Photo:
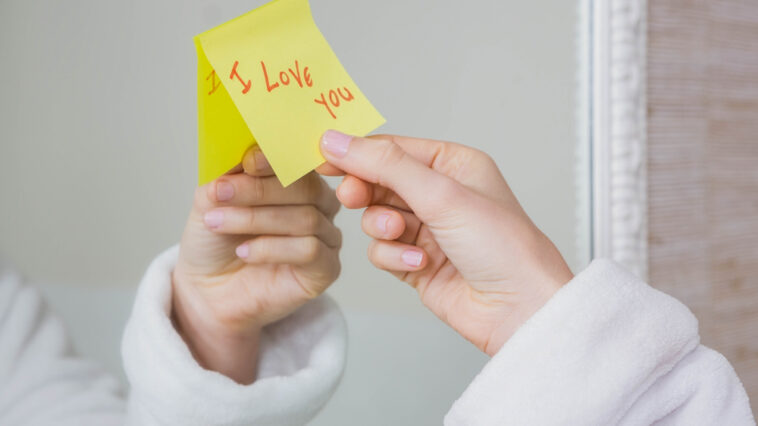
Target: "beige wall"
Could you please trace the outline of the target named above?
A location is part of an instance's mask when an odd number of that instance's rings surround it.
[[[649,128],[649,182],[650,274],[652,284],[678,297],[690,306],[700,321],[703,343],[721,351],[734,366],[751,396],[754,411],[758,411],[758,2],[751,0],[657,0],[649,2],[649,62],[648,66]]]

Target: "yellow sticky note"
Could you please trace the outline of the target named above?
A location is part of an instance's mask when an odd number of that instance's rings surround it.
[[[328,128],[363,136],[384,123],[384,118],[378,113],[349,76],[315,24],[307,0],[275,0],[231,21],[198,35],[194,39],[198,56],[198,88],[199,144],[198,178],[201,185],[218,177],[239,164],[245,151],[257,142],[283,186],[288,185],[324,162],[319,150],[319,138]]]

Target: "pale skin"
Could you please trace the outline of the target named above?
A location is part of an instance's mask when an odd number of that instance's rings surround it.
[[[522,324],[538,310],[562,286],[574,277],[557,248],[531,221],[518,202],[493,160],[483,152],[454,143],[384,135],[361,139],[329,130],[321,139],[321,150],[329,163],[318,170],[327,175],[346,175],[336,192],[340,202],[347,208],[364,208],[362,230],[373,239],[367,255],[375,266],[388,271],[417,290],[422,302],[441,319],[485,353],[493,356]]]
[[[261,152],[255,148],[246,154],[242,164],[245,173],[235,171],[197,189],[193,206],[182,237],[178,261],[173,273],[173,318],[177,328],[200,365],[207,369],[220,372],[243,385],[255,381],[259,338],[263,327],[289,315],[299,307],[323,292],[339,276],[340,266],[338,252],[341,245],[341,234],[332,222],[340,206],[333,192],[318,174],[311,173],[285,189],[281,186]]]
[[[393,136],[354,137],[329,130],[321,140],[321,149],[328,162],[317,170],[324,175],[345,175],[335,194],[314,172],[285,189],[280,186],[260,151],[249,151],[242,162],[245,173],[231,173],[199,189],[182,238],[179,260],[173,274],[173,316],[177,327],[201,366],[219,372],[245,385],[255,380],[259,337],[263,327],[284,317],[324,291],[338,277],[341,234],[332,222],[340,203],[351,209],[364,209],[361,227],[373,239],[367,254],[372,263],[415,288],[422,302],[436,315],[481,350],[491,356],[573,276],[557,248],[528,218],[492,159],[480,151],[453,143]]]

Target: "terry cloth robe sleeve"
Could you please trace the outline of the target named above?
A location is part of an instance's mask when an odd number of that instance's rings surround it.
[[[309,421],[326,403],[338,384],[345,366],[346,356],[346,327],[344,318],[334,302],[324,295],[308,303],[286,318],[265,328],[261,339],[257,379],[252,385],[241,385],[218,373],[201,368],[192,356],[188,348],[173,326],[170,318],[171,304],[171,274],[178,255],[178,248],[174,247],[161,255],[150,265],[140,286],[132,313],[124,334],[122,352],[126,373],[131,385],[128,414],[128,425],[160,425],[206,426],[215,425],[302,425]]]
[[[649,286],[611,261],[597,260],[554,295],[550,301],[527,321],[487,364],[452,407],[445,419],[445,425],[595,425],[755,425],[744,388],[727,360],[717,352],[700,345],[697,320],[685,306],[675,299]]]
[[[27,426],[35,425],[76,426],[109,426],[122,425],[124,420],[124,399],[118,381],[92,362],[77,356],[74,352],[62,323],[48,308],[37,289],[23,284],[19,276],[6,270],[0,266],[0,425]]]

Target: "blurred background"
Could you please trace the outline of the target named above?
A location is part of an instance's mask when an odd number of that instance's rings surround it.
[[[0,15],[0,256],[41,288],[69,326],[77,348],[122,378],[118,343],[141,275],[153,257],[177,242],[189,211],[196,180],[196,59],[191,37],[265,3],[261,0],[67,0],[1,0]],[[577,88],[581,78],[577,50],[579,6],[573,1],[415,0],[354,1],[344,0],[310,0],[315,20],[354,80],[387,120],[382,132],[457,141],[485,150],[494,157],[529,215],[556,244],[576,272],[589,260],[588,167],[579,123]],[[342,211],[336,221],[344,231],[343,274],[329,291],[347,314],[350,334],[349,362],[341,388],[313,424],[322,425],[345,424],[359,415],[365,425],[405,424],[436,425],[486,361],[486,357],[431,315],[419,302],[414,291],[371,266],[365,256],[368,239],[359,231],[360,212]]]
[[[754,414],[758,412],[758,4],[755,0],[658,0],[649,2],[647,12],[647,139],[649,283],[685,302],[698,318],[702,343],[719,351],[731,362],[751,399]]]

